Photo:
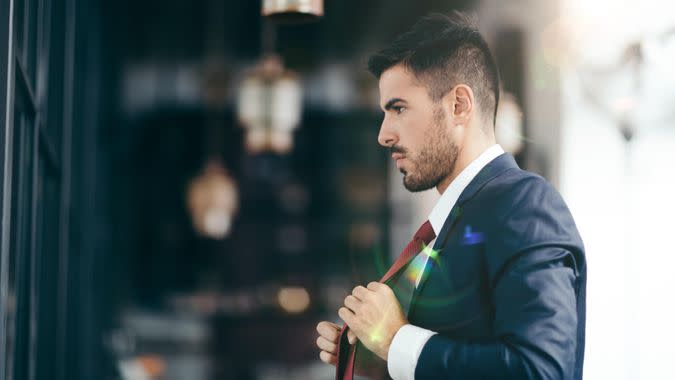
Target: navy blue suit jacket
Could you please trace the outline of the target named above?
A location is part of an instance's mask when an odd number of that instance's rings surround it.
[[[571,215],[559,193],[540,176],[520,169],[511,155],[504,153],[485,166],[462,193],[439,234],[434,246],[438,253],[429,263],[419,287],[414,292],[408,317],[411,324],[438,332],[424,345],[415,370],[415,379],[581,379],[584,353],[586,265],[583,244]]]

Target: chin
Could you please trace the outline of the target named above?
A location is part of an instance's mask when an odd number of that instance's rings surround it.
[[[417,181],[413,181],[409,180],[407,176],[404,176],[403,180],[403,184],[406,189],[411,192],[419,192],[427,190],[434,186],[428,186]]]
[[[425,191],[437,186],[441,179],[431,180],[428,178],[414,178],[411,174],[412,173],[401,170],[404,175],[403,178],[403,184],[406,189],[411,192],[418,192]]]

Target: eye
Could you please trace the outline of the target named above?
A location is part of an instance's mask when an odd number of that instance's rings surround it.
[[[405,106],[394,106],[391,108],[395,110],[397,114],[401,114],[406,108]]]

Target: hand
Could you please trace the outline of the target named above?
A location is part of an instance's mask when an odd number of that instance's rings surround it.
[[[338,315],[349,327],[360,341],[371,351],[384,360],[386,360],[391,342],[398,330],[408,322],[392,289],[388,285],[375,282],[370,282],[367,287],[357,286],[350,295],[345,298],[345,307],[341,307],[338,311]]]
[[[318,324],[316,328],[319,335],[316,342],[318,347],[321,349],[319,356],[322,361],[329,364],[335,365],[337,361],[337,352],[339,335],[341,330],[341,327],[334,323],[323,321]],[[354,333],[350,330],[347,331],[349,344],[354,344],[357,339]]]

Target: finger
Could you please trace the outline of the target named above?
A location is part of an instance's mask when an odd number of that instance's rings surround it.
[[[364,300],[367,293],[369,293],[369,290],[362,286],[358,286],[353,289],[352,294],[353,296],[362,301]]]
[[[322,350],[332,354],[336,354],[337,352],[337,344],[334,342],[330,341],[324,337],[323,336],[319,336],[316,342],[318,347]]]
[[[371,282],[367,285],[367,289],[373,291],[378,291],[383,285],[385,286],[387,286],[378,282]]]
[[[348,338],[349,343],[353,345],[357,341],[357,337],[356,336],[352,330],[347,330]]]
[[[318,324],[325,324],[333,327],[337,330],[341,330],[342,328],[343,327],[335,323],[328,321],[323,321]]]
[[[324,321],[317,324],[317,330],[320,335],[324,337],[328,340],[333,342],[337,342],[341,329],[339,326],[330,322]]]
[[[341,319],[349,326],[353,321],[355,315],[352,311],[345,307],[341,307],[338,311],[338,314]]]
[[[321,321],[317,326],[317,330],[318,332],[320,328],[325,329],[333,329],[338,331],[338,333],[342,330],[342,326],[332,322],[328,321]]]
[[[329,353],[325,351],[321,351],[319,356],[320,356],[321,361],[326,362],[324,363],[335,365],[337,362],[337,356]]]
[[[360,309],[361,303],[357,298],[351,295],[350,295],[345,298],[345,306],[346,306],[355,313]]]

